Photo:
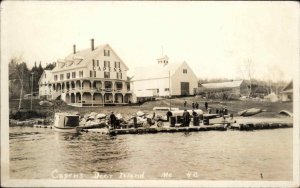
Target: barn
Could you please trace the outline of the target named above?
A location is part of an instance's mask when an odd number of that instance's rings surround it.
[[[133,102],[142,101],[146,99],[152,99],[160,97],[181,96],[186,96],[195,95],[194,91],[196,90],[198,78],[190,67],[186,62],[174,63],[169,63],[167,60],[163,61],[159,59],[158,64],[148,67],[137,67],[134,71],[134,75],[131,81],[131,88],[133,92]]]
[[[212,98],[231,99],[236,99],[241,97],[242,96],[249,96],[250,90],[247,83],[243,80],[235,80],[237,81],[232,80],[232,81],[223,82],[213,83],[200,84],[200,85],[197,90],[197,94],[203,96],[207,98]]]

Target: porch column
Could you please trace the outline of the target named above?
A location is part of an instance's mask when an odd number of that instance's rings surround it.
[[[102,97],[103,101],[102,99],[103,103],[103,107],[104,107],[105,101],[104,102],[105,98],[104,94],[105,96],[105,94],[106,93],[102,94]]]
[[[82,91],[83,89],[83,80],[80,80],[81,88]]]
[[[122,103],[125,103],[125,94],[122,94]]]
[[[73,90],[72,89],[72,84],[70,80],[69,82],[69,91]]]
[[[93,107],[93,97],[94,93],[92,91],[91,93],[92,105]]]
[[[101,90],[104,91],[105,87],[105,81],[103,81],[101,85]]]
[[[77,102],[76,97],[77,93],[75,91],[75,105]]]

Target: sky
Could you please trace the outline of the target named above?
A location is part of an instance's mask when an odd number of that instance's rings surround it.
[[[247,79],[245,64],[251,62],[251,76],[258,79],[271,80],[283,80],[288,81],[298,76],[299,68],[299,6],[298,2],[199,2],[195,1],[181,2],[176,1],[170,2],[137,2],[129,1],[125,2],[73,1],[15,1],[11,2],[5,1],[1,3],[1,63],[8,63],[12,57],[21,57],[31,68],[36,60],[44,66],[48,63],[64,58],[72,51],[72,47],[75,43],[77,50],[90,48],[90,39],[95,38],[95,45],[109,44],[129,67],[129,76],[136,67],[145,66],[158,63],[156,59],[163,54],[168,55],[170,63],[186,61],[200,79],[224,78],[233,79]]]

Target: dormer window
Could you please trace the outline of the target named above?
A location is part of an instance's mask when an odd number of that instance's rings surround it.
[[[183,74],[187,74],[187,69],[183,69]]]

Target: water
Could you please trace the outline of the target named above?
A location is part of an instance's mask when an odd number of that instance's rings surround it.
[[[11,127],[10,132],[10,178],[41,178],[50,179],[54,178],[81,179],[174,179],[221,180],[292,180],[292,129],[263,130],[250,132],[231,131],[221,132],[216,131],[202,132],[195,132],[187,134],[181,133],[170,133],[139,135],[121,135],[114,137],[93,133],[84,133],[77,135],[59,133],[49,129],[25,127]],[[261,172],[264,178],[261,179]]]

